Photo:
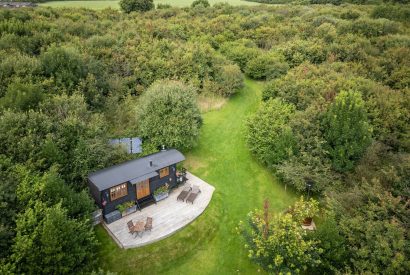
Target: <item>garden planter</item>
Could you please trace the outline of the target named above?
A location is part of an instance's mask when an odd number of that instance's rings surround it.
[[[168,197],[169,195],[169,193],[167,192],[163,193],[160,193],[156,195],[154,195],[155,201],[157,202],[162,200]]]
[[[133,206],[128,208],[120,214],[122,214],[122,217],[126,216],[132,213],[136,212],[137,208],[137,206],[135,205]]]
[[[304,226],[310,226],[312,223],[313,218],[305,218],[302,223]]]

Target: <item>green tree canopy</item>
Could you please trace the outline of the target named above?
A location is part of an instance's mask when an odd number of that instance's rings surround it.
[[[248,251],[248,256],[269,272],[277,274],[297,274],[319,265],[320,261],[319,257],[322,251],[318,246],[319,242],[316,240],[308,238],[308,234],[301,226],[300,220],[298,215],[292,215],[291,213],[270,215],[268,205],[265,201],[265,206],[263,211],[257,210],[248,214],[248,224],[240,223],[239,230],[244,235],[246,242],[246,248]],[[311,201],[296,205],[292,208],[294,213],[305,213],[306,209],[310,207],[312,202],[316,205],[316,201]]]
[[[347,171],[352,169],[355,163],[362,155],[371,141],[371,128],[368,122],[365,108],[360,93],[352,91],[343,91],[339,93],[334,102],[329,108],[323,119],[323,130],[334,169],[338,171]]]
[[[120,2],[120,6],[123,11],[127,13],[129,13],[135,11],[145,12],[150,10],[154,9],[155,6],[154,5],[153,0],[121,0]]]
[[[295,109],[293,105],[285,103],[278,99],[273,99],[262,103],[258,111],[247,120],[247,142],[252,153],[263,163],[271,167],[276,164],[292,155],[295,147],[295,139],[288,123],[293,114]]]
[[[209,0],[194,0],[191,5],[191,7],[202,7],[207,8],[205,7],[210,7],[210,5],[208,1]]]
[[[148,142],[154,146],[159,146],[164,145],[168,147],[173,147],[184,150],[191,148],[195,145],[199,134],[199,129],[202,121],[196,101],[196,91],[192,86],[188,86],[178,81],[160,81],[153,84],[142,96],[137,112],[138,129],[142,137]]]

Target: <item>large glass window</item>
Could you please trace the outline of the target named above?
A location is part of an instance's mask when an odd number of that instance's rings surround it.
[[[126,196],[128,193],[127,189],[127,185],[128,184],[124,183],[111,188],[110,191],[110,195],[111,201],[113,201],[122,197]]]

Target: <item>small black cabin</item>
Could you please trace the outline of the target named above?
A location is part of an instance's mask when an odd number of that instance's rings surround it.
[[[132,200],[139,207],[143,202],[153,200],[153,194],[156,189],[166,184],[171,188],[176,186],[177,182],[176,175],[176,164],[186,159],[178,150],[171,149],[161,151],[144,157],[128,161],[90,174],[88,178],[91,193],[96,203],[102,210],[104,216],[116,210],[118,205]]]

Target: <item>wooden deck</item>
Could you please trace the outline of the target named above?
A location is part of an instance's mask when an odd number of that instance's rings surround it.
[[[151,205],[110,224],[103,223],[104,226],[119,246],[126,249],[143,246],[160,240],[169,236],[186,226],[193,221],[200,215],[201,215],[208,205],[211,199],[215,188],[192,174],[187,173],[188,180],[184,185],[198,185],[201,191],[193,204],[177,201],[177,197],[183,188],[183,186],[173,190],[167,198],[155,204]],[[143,233],[142,237],[131,235],[128,230],[127,223],[130,219],[135,223],[141,220],[145,222],[147,217],[153,217],[153,227],[151,232],[149,231]]]

